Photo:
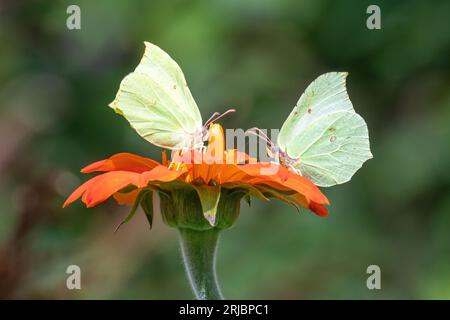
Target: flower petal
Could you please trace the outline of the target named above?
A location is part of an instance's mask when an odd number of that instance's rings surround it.
[[[118,204],[123,205],[133,205],[139,193],[142,189],[141,188],[137,188],[129,192],[117,192],[113,194],[114,199],[116,200]]]
[[[321,204],[319,204],[315,202],[311,202],[309,206],[309,209],[318,215],[322,217],[324,217],[328,216],[328,209]]]
[[[316,186],[310,181],[304,177],[296,175],[285,168],[276,164],[259,163],[257,164],[250,164],[239,166],[239,169],[251,176],[259,179],[253,179],[253,183],[264,183],[268,181],[275,182],[284,187],[287,187],[303,195],[307,198],[319,204],[329,204],[328,200]],[[266,173],[270,165],[277,166],[272,174],[262,174],[266,169]]]
[[[80,172],[87,173],[98,171],[115,171],[120,170],[125,171],[129,171],[141,173],[152,169],[160,164],[154,160],[129,153],[119,153],[112,156],[108,159],[98,161],[87,166],[80,170],[82,171]]]
[[[247,153],[234,149],[229,149],[225,151],[225,153],[226,163],[233,164],[243,164],[251,162],[251,163],[255,163],[258,161],[254,158],[250,157]]]
[[[292,198],[298,203],[302,206],[309,209],[310,202],[304,195],[297,193],[291,196],[291,198]]]
[[[142,173],[140,177],[140,186],[144,187],[148,185],[149,182],[169,182],[174,180],[186,172],[186,169],[176,170],[171,170],[166,167],[162,165],[158,165],[153,169],[149,171]]]
[[[100,175],[93,178],[93,182],[89,186],[84,193],[82,197],[82,201],[86,204],[87,207],[92,207],[104,201],[121,189],[131,184],[141,188],[140,181],[140,174],[138,173],[127,171],[112,171]]]
[[[87,189],[91,184],[95,182],[95,178],[93,178],[85,182],[76,189],[67,199],[64,203],[63,206],[63,208],[67,207],[67,206],[75,201],[82,196]]]
[[[328,216],[328,210],[323,204],[319,204],[315,202],[311,201],[310,201],[305,197],[302,195],[297,193],[297,194],[291,196],[295,201],[304,207],[307,208],[312,211],[316,214],[322,217],[324,217]]]
[[[129,171],[112,171],[101,174],[87,181],[74,191],[64,204],[64,207],[81,197],[83,202],[89,207],[92,207],[104,201],[111,196],[115,194],[120,190],[129,185],[133,185],[139,188],[144,188],[151,182],[167,182],[175,180],[184,173],[183,169],[179,171],[169,170],[166,166],[158,165],[152,170],[140,173]],[[123,200],[125,204],[126,202],[121,195],[116,196],[115,198],[119,197],[119,203]]]
[[[217,176],[216,180],[221,184],[235,182],[244,182],[249,181],[252,177],[250,176],[239,168],[239,166],[232,164],[225,164],[221,166],[221,169]]]

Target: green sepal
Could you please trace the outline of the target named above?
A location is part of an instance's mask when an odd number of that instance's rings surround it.
[[[140,204],[142,208],[149,223],[150,229],[152,228],[153,222],[153,194],[154,193],[150,192],[143,197]]]
[[[150,192],[151,194],[151,190],[147,189],[143,189],[138,195],[129,213],[128,214],[122,222],[117,226],[114,232],[117,232],[120,227],[124,224],[129,222],[132,219],[136,212],[138,208],[141,203],[142,199]]]
[[[300,207],[296,202],[292,200],[289,196],[277,191],[269,186],[265,186],[259,185],[258,188],[263,192],[266,197],[271,198],[275,198],[283,202],[293,206],[299,211]]]
[[[257,188],[249,184],[237,183],[226,183],[222,185],[225,188],[235,190],[246,190],[246,192],[249,196],[253,196],[261,200],[265,201],[269,201],[269,199]]]
[[[251,207],[251,196],[248,194],[244,196],[244,200],[245,200],[249,207]]]
[[[211,226],[215,226],[216,222],[216,218],[217,208],[219,202],[221,191],[220,185],[215,186],[211,186],[202,184],[203,185],[193,185],[193,187],[196,191],[200,199],[201,204],[204,217],[207,219]]]

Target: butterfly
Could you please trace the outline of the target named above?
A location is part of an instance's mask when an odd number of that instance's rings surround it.
[[[122,81],[115,98],[109,105],[117,113],[125,117],[138,134],[154,145],[172,150],[190,150],[203,148],[203,144],[208,138],[208,125],[226,114],[236,111],[231,109],[222,114],[215,112],[207,122],[203,124],[200,112],[187,85],[183,72],[179,66],[167,53],[157,46],[145,41],[145,52],[140,62],[134,71],[126,76]]]
[[[277,137],[277,143],[272,142],[263,131],[257,128],[250,128],[246,133],[257,135],[268,143],[267,151],[268,155],[278,161],[281,165],[298,174],[306,177],[318,186],[326,187],[347,182],[362,165],[365,161],[373,157],[371,153],[367,126],[363,118],[355,112],[346,89],[346,79],[348,72],[330,72],[320,76],[309,85],[284,123]]]

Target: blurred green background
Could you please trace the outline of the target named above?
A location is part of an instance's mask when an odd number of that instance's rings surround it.
[[[279,128],[307,85],[320,74],[329,71],[349,71],[348,90],[355,107],[368,123],[374,159],[368,161],[349,183],[323,190],[331,201],[330,216],[325,219],[309,213],[298,214],[295,209],[276,202],[264,203],[255,200],[250,208],[243,202],[240,219],[235,227],[223,233],[219,250],[218,272],[226,298],[242,299],[311,299],[450,298],[450,34],[450,1],[281,1],[277,0],[151,1],[10,1],[0,4],[0,298],[98,298],[179,299],[192,297],[180,258],[176,231],[162,224],[159,215],[150,233],[142,211],[115,235],[114,228],[128,210],[110,201],[94,209],[87,209],[79,202],[64,210],[60,207],[70,192],[87,177],[77,172],[82,166],[119,152],[129,152],[160,159],[160,150],[141,139],[124,120],[106,106],[114,97],[121,79],[136,66],[143,52],[143,40],[162,46],[181,66],[205,120],[212,112],[235,107],[239,112],[222,120],[224,128]],[[381,6],[382,29],[373,31],[366,29],[366,8],[370,3]],[[74,263],[82,268],[82,290],[66,289],[66,267]],[[373,263],[381,267],[382,290],[368,290],[366,268]],[[81,30],[66,29],[67,6],[76,3],[81,7]]]

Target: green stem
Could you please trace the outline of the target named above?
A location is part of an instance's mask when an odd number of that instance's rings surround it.
[[[200,231],[191,229],[180,228],[180,238],[183,260],[190,283],[195,295],[198,300],[219,300],[224,299],[219,287],[215,268],[216,262],[216,252],[220,230],[216,229],[212,229]]]

